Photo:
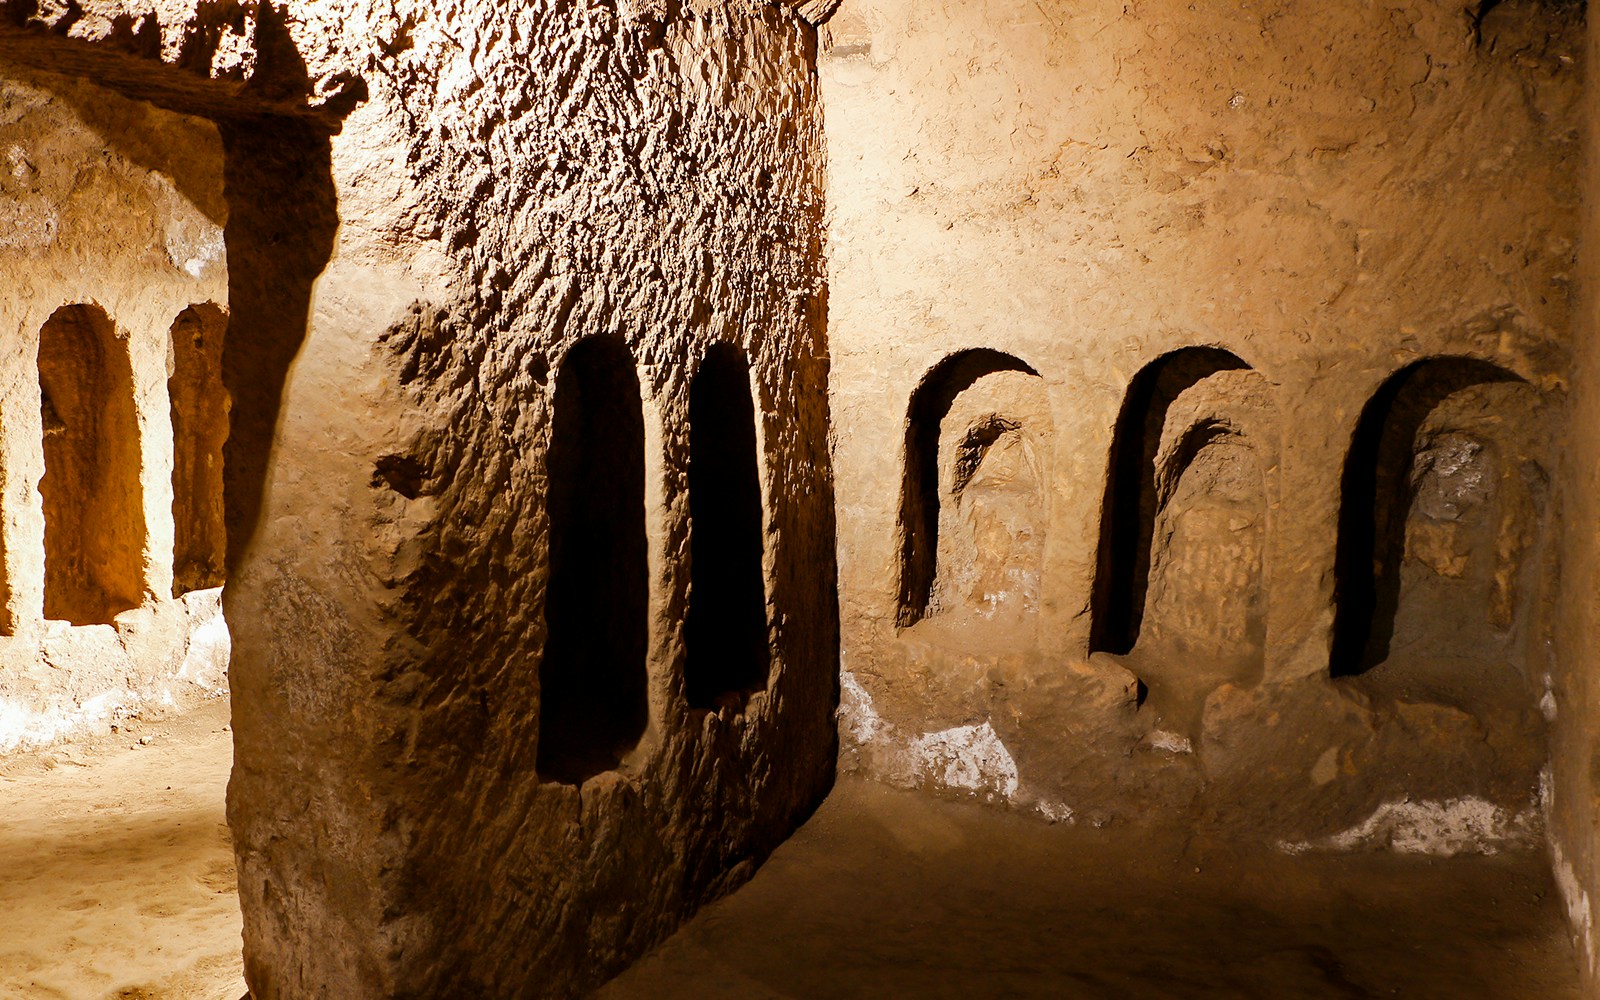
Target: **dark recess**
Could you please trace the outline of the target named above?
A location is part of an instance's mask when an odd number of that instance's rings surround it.
[[[1210,347],[1189,347],[1164,355],[1149,364],[1132,379],[1115,427],[1103,504],[1096,576],[1091,605],[1091,650],[1125,655],[1136,645],[1143,619],[1158,498],[1155,462],[1168,409],[1181,393],[1220,371],[1250,369],[1249,365],[1229,351]],[[1187,441],[1182,461],[1188,461],[1208,437]]]
[[[224,310],[208,302],[184,308],[170,328],[172,368],[168,381],[169,406],[173,437],[173,510],[174,528],[173,593],[175,597],[199,589],[222,586],[225,578],[226,544],[223,488],[224,449],[228,434],[229,400],[223,385],[222,360],[223,336],[228,320]]]
[[[736,348],[719,344],[709,350],[691,385],[689,416],[690,457],[688,471],[691,532],[691,586],[685,625],[685,694],[691,708],[712,708],[723,696],[750,693],[766,687],[769,665],[766,605],[763,566],[763,521],[755,426],[756,414],[750,391],[748,364]]]
[[[902,485],[900,522],[902,553],[897,625],[908,628],[926,616],[937,572],[938,528],[940,503],[938,458],[940,426],[955,398],[984,376],[1010,370],[1038,377],[1038,372],[1017,357],[985,347],[964,351],[946,358],[930,371],[912,395],[906,428],[904,481]]]
[[[41,394],[44,472],[38,486],[43,506],[45,563],[44,617],[80,625],[112,622],[117,613],[139,606],[142,596],[142,549],[145,535],[134,380],[126,340],[116,337],[112,321],[98,307],[72,304],[55,311],[41,329],[37,360]]]
[[[548,463],[549,579],[545,610],[548,636],[540,672],[540,728],[536,768],[543,778],[573,784],[615,767],[642,735],[647,725],[647,645],[648,575],[644,496],[644,433],[639,383],[632,358],[620,339],[592,336],[570,350],[558,371]]]
[[[1343,472],[1335,574],[1335,618],[1329,669],[1334,677],[1358,675],[1387,659],[1398,607],[1407,515],[1413,499],[1411,477],[1417,433],[1435,407],[1452,394],[1478,384],[1522,380],[1497,365],[1471,358],[1445,357],[1419,361],[1390,376],[1364,407],[1351,441]]]

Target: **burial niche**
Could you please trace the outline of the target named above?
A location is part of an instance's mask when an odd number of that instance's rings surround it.
[[[1225,682],[1257,680],[1264,661],[1265,597],[1262,583],[1268,489],[1261,444],[1246,428],[1259,431],[1268,424],[1265,382],[1254,371],[1216,372],[1181,394],[1169,409],[1156,460],[1156,510],[1151,538],[1151,561],[1138,652],[1148,682],[1202,694]]]
[[[1248,370],[1249,366],[1234,354],[1218,348],[1194,347],[1171,352],[1150,363],[1132,379],[1115,425],[1104,496],[1095,583],[1091,603],[1091,650],[1120,654],[1130,653],[1139,640],[1151,575],[1153,541],[1163,503],[1158,484],[1158,459],[1165,439],[1169,446],[1188,435],[1188,428],[1176,428],[1177,438],[1168,429],[1168,414],[1181,395],[1224,372]],[[1204,436],[1193,441],[1195,453],[1188,458],[1189,465],[1209,443],[1232,447],[1238,443]],[[1179,466],[1171,479],[1168,500],[1177,495],[1185,466]],[[1196,469],[1192,483],[1203,482],[1212,457]]]
[[[754,406],[748,365],[741,351],[729,345],[715,345],[708,351],[691,383],[689,417],[690,590],[685,623],[685,694],[691,708],[711,708],[728,697],[745,696],[766,686],[770,666],[763,564],[763,521]]]
[[[1336,613],[1330,668],[1334,676],[1359,676],[1391,662],[1414,680],[1436,675],[1454,687],[1484,679],[1482,667],[1521,663],[1516,645],[1538,596],[1547,492],[1544,400],[1527,382],[1497,365],[1466,357],[1425,359],[1397,372],[1374,394],[1357,421],[1343,475],[1336,571]]]
[[[171,372],[168,383],[173,439],[174,596],[222,585],[226,544],[223,505],[223,449],[227,438],[230,402],[221,377],[221,350],[227,319],[224,311],[211,303],[186,308],[171,326]]]
[[[140,481],[139,435],[129,346],[102,310],[85,304],[58,308],[41,329],[38,359],[45,472],[39,484],[45,522],[44,617],[79,624],[110,623],[116,614],[140,605],[143,592],[143,552],[146,530]]]
[[[647,662],[648,571],[644,489],[644,431],[640,388],[632,357],[620,339],[593,336],[579,342],[563,359],[556,381],[553,423],[548,454],[549,576],[546,599],[547,640],[540,672],[540,725],[536,767],[543,778],[574,784],[615,767],[644,734],[648,718]]]
[[[1046,510],[1052,425],[1046,388],[1038,373],[1018,358],[996,351],[979,348],[954,355],[932,369],[912,396],[906,433],[906,459],[901,503],[902,569],[899,621],[903,628],[936,613],[981,620],[1011,623],[1037,610]]]

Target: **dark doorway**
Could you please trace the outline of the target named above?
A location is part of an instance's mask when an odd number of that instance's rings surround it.
[[[648,567],[644,491],[644,433],[640,388],[632,357],[621,340],[595,336],[578,343],[562,362],[555,389],[553,429],[548,457],[549,579],[546,601],[547,642],[540,674],[540,731],[536,766],[543,778],[575,784],[616,766],[644,733],[648,717],[647,666]]]
[[[728,345],[716,345],[709,350],[691,385],[689,419],[689,499],[691,530],[691,583],[685,627],[685,694],[691,708],[711,708],[723,696],[748,694],[766,687],[769,665],[766,605],[763,565],[763,521],[754,406],[751,394],[748,366],[741,352]]]

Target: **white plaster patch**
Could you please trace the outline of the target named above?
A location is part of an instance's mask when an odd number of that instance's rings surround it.
[[[1582,887],[1574,869],[1565,856],[1559,841],[1552,837],[1553,873],[1558,889],[1566,903],[1569,925],[1574,935],[1579,938],[1584,949],[1588,971],[1593,976],[1597,970],[1597,962],[1600,958],[1600,943],[1597,943],[1590,896]]]
[[[175,676],[176,680],[190,682],[213,695],[227,692],[227,673],[231,655],[231,638],[225,621],[219,613],[197,627],[190,637],[183,661]]]
[[[1174,754],[1189,754],[1193,753],[1191,740],[1183,735],[1164,730],[1157,730],[1150,733],[1146,739],[1147,745],[1152,749]]]
[[[1468,796],[1443,800],[1398,800],[1382,804],[1367,820],[1347,830],[1316,841],[1278,843],[1278,848],[1288,854],[1299,854],[1311,850],[1346,851],[1367,848],[1385,848],[1399,852],[1447,857],[1462,854],[1492,855],[1505,848],[1530,845],[1538,832],[1538,814],[1533,808],[1514,814],[1481,798]]]
[[[22,250],[41,250],[51,247],[56,241],[59,225],[56,208],[42,197],[30,195],[0,200],[0,247]]]
[[[174,264],[178,264],[185,273],[196,279],[204,277],[209,266],[225,260],[225,242],[220,228],[212,226],[204,229],[194,241],[175,239],[169,230],[168,252]],[[188,256],[179,256],[188,251]]]
[[[57,741],[72,733],[136,714],[138,697],[125,690],[111,690],[88,699],[79,705],[42,710],[10,699],[0,699],[0,752],[44,746]]]
[[[1008,799],[1015,795],[1019,784],[1016,763],[989,723],[985,721],[982,725],[957,727],[924,735],[912,741],[910,749],[921,771],[948,787],[997,794]]]
[[[889,780],[914,787],[924,782],[1014,800],[1020,786],[1017,764],[989,722],[910,736],[880,716],[868,691],[848,670],[840,670],[840,703],[837,713],[841,737],[860,746],[872,744],[887,750]],[[1056,822],[1069,821],[1073,811],[1063,804],[1038,804],[1039,811]]]
[[[201,213],[177,190],[169,179],[160,173],[152,172],[149,176],[149,183],[155,194],[156,204],[163,207],[166,220],[164,231],[164,248],[171,263],[196,279],[203,277],[209,265],[225,261],[226,249],[223,229]]]
[[[848,670],[840,670],[841,690],[840,703],[836,713],[840,729],[858,744],[865,744],[873,741],[884,727],[883,721],[876,711],[871,696]]]
[[[1063,803],[1040,800],[1035,805],[1035,810],[1052,823],[1060,823],[1071,824],[1074,820],[1074,812],[1070,807]]]
[[[219,588],[192,592],[173,604],[129,610],[118,616],[116,625],[73,626],[67,621],[49,620],[40,635],[28,639],[6,638],[0,641],[0,667],[19,658],[38,664],[49,685],[7,690],[0,700],[0,754],[40,748],[87,733],[106,731],[110,724],[159,708],[175,710],[227,694],[231,641],[221,607]]]

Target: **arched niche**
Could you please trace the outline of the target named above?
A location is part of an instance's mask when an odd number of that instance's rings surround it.
[[[1548,487],[1545,401],[1523,378],[1497,365],[1468,357],[1438,357],[1415,362],[1391,376],[1368,401],[1357,422],[1343,471],[1336,566],[1335,618],[1329,670],[1338,678],[1364,674],[1395,658],[1423,672],[1437,666],[1466,683],[1476,672],[1472,665],[1521,663],[1518,639],[1527,637],[1530,608],[1536,604]]]
[[[1150,564],[1137,649],[1148,681],[1201,694],[1224,682],[1249,682],[1259,678],[1264,659],[1266,624],[1264,573],[1270,466],[1274,465],[1275,445],[1269,436],[1274,425],[1266,381],[1255,371],[1226,369],[1211,374],[1184,391],[1169,406],[1155,460],[1155,506],[1150,535]]]
[[[190,306],[180,313],[171,327],[168,389],[173,437],[174,597],[195,590],[222,586],[226,546],[223,500],[223,450],[228,436],[230,401],[222,382],[222,346],[227,324],[227,312],[212,303]]]
[[[690,592],[685,620],[685,696],[691,708],[711,708],[729,697],[740,699],[766,687],[770,665],[763,556],[763,512],[754,404],[748,363],[742,352],[732,345],[720,344],[710,347],[691,381],[689,415]]]
[[[1162,451],[1164,437],[1169,446],[1189,434],[1188,427],[1168,431],[1168,413],[1182,395],[1223,373],[1249,370],[1247,363],[1229,351],[1210,347],[1188,347],[1166,354],[1147,365],[1131,381],[1115,425],[1103,501],[1095,582],[1091,602],[1091,650],[1122,654],[1132,651],[1140,636],[1146,608],[1152,561],[1152,545],[1162,504],[1158,484],[1158,456]],[[1174,492],[1182,475],[1172,480]]]
[[[143,551],[147,535],[140,479],[141,455],[131,362],[127,342],[100,308],[82,304],[60,307],[41,328],[38,358],[45,471],[39,485],[45,522],[44,617],[81,624],[108,623],[120,612],[139,606],[143,595]]]
[[[973,349],[951,356],[933,368],[914,391],[908,410],[900,510],[901,570],[898,623],[905,628],[938,611],[969,612],[989,617],[1024,614],[1036,604],[1040,556],[1042,552],[1051,424],[1043,380],[1032,367],[1012,355],[989,349]]]
[[[562,360],[555,384],[553,421],[548,456],[549,573],[545,609],[547,639],[540,671],[540,723],[536,768],[544,779],[575,784],[616,766],[641,738],[647,726],[648,563],[645,518],[644,430],[640,387],[631,353],[619,339],[595,336],[580,341]]]

